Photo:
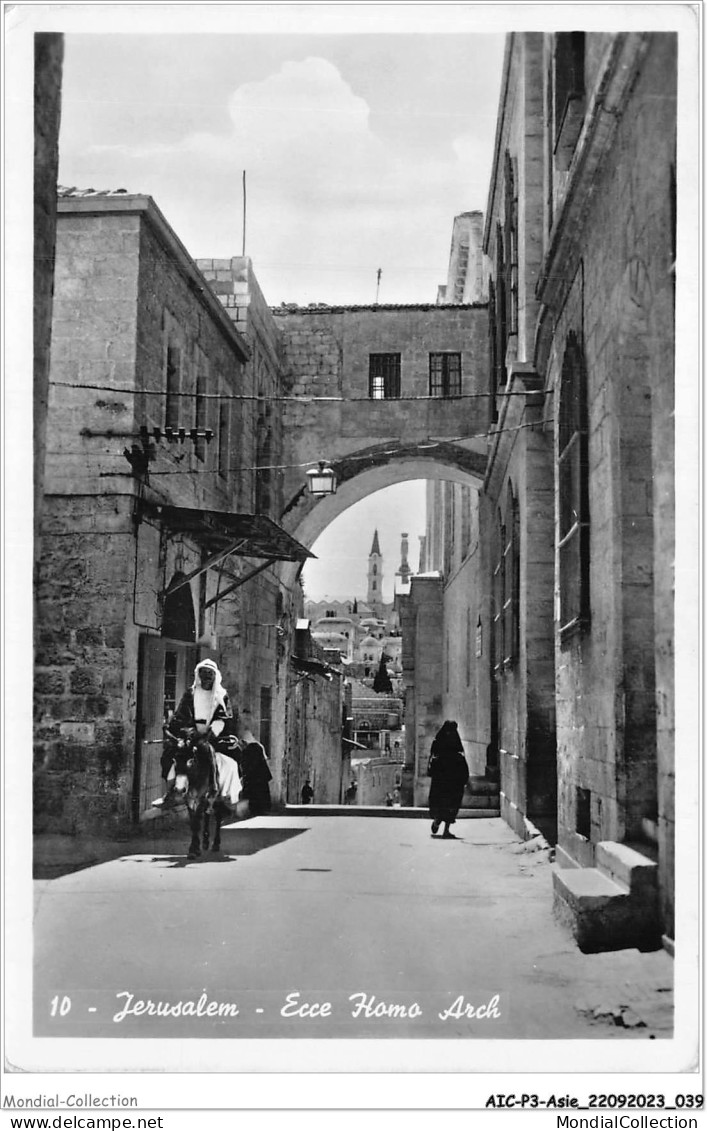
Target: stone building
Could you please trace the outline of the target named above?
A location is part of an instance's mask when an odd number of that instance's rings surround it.
[[[67,193],[59,201],[42,551],[38,569],[35,674],[35,813],[38,832],[114,831],[146,815],[161,787],[159,761],[163,719],[192,680],[195,661],[206,655],[216,657],[235,708],[248,716],[272,760],[275,797],[278,801],[284,733],[283,712],[273,706],[285,697],[287,623],[293,592],[280,586],[272,566],[287,558],[299,569],[309,553],[272,520],[278,486],[254,472],[278,441],[260,396],[277,388],[279,373],[265,327],[266,309],[249,277],[250,317],[241,333],[150,198],[119,193]]]
[[[290,673],[286,718],[287,735],[283,765],[283,799],[290,804],[300,804],[302,786],[308,781],[314,791],[314,804],[341,804],[350,779],[350,750],[352,744],[345,741],[344,728],[346,705],[343,676],[339,668],[327,662],[323,650],[312,636],[308,619],[300,618],[296,623],[294,649],[289,661]]]
[[[472,211],[460,214],[454,218],[448,270],[447,284],[438,287],[437,304],[458,304],[484,302],[487,297],[484,260],[482,246],[484,222],[482,211]]]
[[[671,34],[560,33],[508,36],[483,244],[489,271],[488,461],[478,505],[478,575],[464,557],[470,500],[457,485],[431,488],[425,562],[440,578],[412,580],[435,590],[428,600],[443,605],[445,632],[470,618],[466,630],[442,646],[438,690],[442,715],[462,711],[467,674],[481,664],[476,706],[463,721],[466,733],[500,775],[502,814],[521,833],[530,821],[557,839],[556,910],[586,949],[673,942],[674,932],[674,690],[673,659],[674,451],[673,447],[676,82],[676,37]]]

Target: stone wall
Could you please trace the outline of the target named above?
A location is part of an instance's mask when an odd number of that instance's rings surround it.
[[[233,461],[238,464],[244,510],[265,514],[278,522],[283,508],[283,480],[282,346],[279,327],[267,305],[248,257],[233,257],[229,259],[198,259],[197,266],[248,346],[250,356],[244,370],[241,391],[245,398],[238,407],[242,427]],[[287,741],[285,722],[289,656],[297,613],[298,587],[281,586],[272,570],[249,581],[243,591],[245,630],[237,679],[240,706],[250,713],[254,732],[267,740],[273,780],[271,791],[276,801],[284,798],[283,762]],[[261,719],[262,688],[271,705],[270,719]]]
[[[239,474],[243,436],[256,434],[244,418],[253,415],[255,402],[233,400],[243,389],[246,348],[212,295],[199,286],[199,273],[148,198],[105,198],[60,201],[54,334],[57,346],[52,362],[53,389],[50,403],[43,557],[39,566],[36,674],[36,817],[38,831],[109,831],[123,828],[132,816],[138,713],[138,660],[142,638],[161,636],[163,595],[177,571],[187,575],[203,564],[203,548],[189,535],[165,531],[158,517],[138,514],[138,494],[155,503],[237,512],[252,509],[252,492]],[[249,713],[256,734],[269,732],[275,800],[279,800],[283,731],[273,727],[280,687],[279,588],[274,577],[261,574],[208,609],[204,607],[224,585],[212,570],[188,582],[195,619],[194,655],[206,651],[217,658],[235,709]],[[157,439],[146,482],[138,482],[123,451],[139,443],[139,428],[165,428],[165,340],[171,332],[183,351],[177,426],[195,427],[197,374],[206,375],[207,414],[199,422],[218,431],[218,403],[237,404],[226,462],[219,464],[217,444],[172,443]],[[254,567],[252,559],[232,558],[229,568],[237,578]]]
[[[487,541],[481,535],[478,491],[459,484],[446,483],[447,505],[443,511],[447,527],[452,527],[457,535],[450,547],[449,569],[444,572],[444,615],[443,632],[444,668],[438,728],[445,718],[456,719],[472,775],[483,775],[486,769],[487,749],[490,739],[489,658],[490,629],[487,575],[488,568]]]
[[[427,771],[431,744],[443,720],[444,672],[444,638],[439,629],[443,622],[443,582],[440,575],[412,577],[409,595],[400,598],[403,633],[403,679],[406,692],[406,765],[414,762],[413,799],[405,803],[426,806],[429,789]]]
[[[652,841],[657,825],[666,920],[670,925],[672,764],[670,709],[672,655],[671,515],[672,431],[667,418],[672,388],[671,168],[675,143],[675,43],[672,36],[651,36],[647,52],[637,61],[637,78],[626,99],[608,152],[592,182],[590,199],[586,199],[582,230],[575,223],[570,251],[552,264],[553,276],[566,279],[548,372],[556,384],[568,332],[582,334],[588,378],[591,551],[590,591],[591,625],[588,633],[557,649],[560,847],[576,862],[592,864],[594,844],[600,840]],[[591,838],[581,837],[576,828],[576,787],[591,791]],[[656,641],[667,693],[658,695],[659,726],[656,714]],[[654,477],[660,468],[661,516],[656,520]],[[655,593],[658,575],[663,585],[661,597]]]
[[[350,764],[348,757],[345,764],[341,751],[342,685],[339,673],[330,673],[332,677],[329,681],[323,675],[307,674],[295,668],[290,674],[289,692],[287,700],[287,744],[283,772],[283,799],[292,804],[300,804],[303,783],[308,779],[314,788],[314,804],[342,804],[342,787],[349,784]]]
[[[459,352],[462,359],[462,393],[485,392],[487,365],[486,307],[482,306],[447,306],[379,307],[276,310],[277,321],[282,333],[285,386],[293,396],[304,398],[296,403],[286,403],[284,417],[287,463],[295,465],[285,477],[285,500],[292,499],[302,487],[305,469],[318,460],[334,460],[394,438],[402,445],[433,437],[470,439],[485,431],[486,410],[483,399],[429,398],[429,352]],[[401,353],[401,399],[376,400],[369,398],[369,356],[373,353]]]
[[[38,571],[35,665],[35,755],[35,830],[72,834],[98,828],[108,835],[129,819],[130,775],[135,736],[136,656],[131,664],[132,594],[134,571],[134,542],[131,522],[132,498],[49,497],[45,506],[42,531],[43,551]]]
[[[132,492],[130,466],[122,454],[137,426],[133,393],[135,385],[140,219],[135,212],[103,217],[66,212],[66,202],[58,202],[53,339],[46,473],[46,494],[72,494],[99,495],[111,490]],[[108,487],[107,472],[115,472],[115,479]],[[120,433],[114,440],[105,435],[111,430]]]

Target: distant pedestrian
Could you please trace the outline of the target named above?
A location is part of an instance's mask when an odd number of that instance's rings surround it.
[[[314,792],[309,780],[307,779],[301,790],[301,800],[302,804],[310,804],[314,796]]]
[[[393,807],[394,802],[393,795],[388,791],[386,795],[385,802],[387,807]]]
[[[433,741],[428,768],[428,775],[431,779],[428,804],[432,823],[432,836],[436,835],[441,824],[444,824],[443,838],[455,839],[454,834],[450,832],[450,825],[455,822],[469,776],[469,769],[464,753],[456,722],[452,720],[446,720]]]

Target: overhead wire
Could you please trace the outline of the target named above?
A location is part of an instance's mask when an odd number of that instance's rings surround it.
[[[427,438],[412,445],[392,446],[381,451],[344,455],[337,458],[326,457],[328,462],[335,464],[339,463],[372,462],[382,457],[404,455],[414,458],[413,446],[423,451],[447,445],[472,440],[485,439],[508,433],[513,433],[528,428],[536,428],[541,425],[553,423],[552,418],[543,418],[537,421],[481,433],[438,439]],[[308,468],[317,462],[317,457],[313,456],[305,462],[297,463],[258,465],[229,467],[227,471],[233,473],[248,471],[253,472],[298,470]],[[209,474],[211,475],[222,474],[218,469],[188,469],[161,470],[150,470],[150,476],[185,475],[189,476]],[[110,476],[115,473],[103,472],[103,476]]]
[[[197,400],[287,402],[313,404],[311,403],[381,403],[406,401],[445,402],[449,400],[472,399],[489,399],[489,392],[456,394],[452,397],[443,397],[427,394],[401,395],[393,398],[347,397],[340,395],[296,394],[202,393],[201,392],[158,389],[133,389],[99,383],[62,382],[53,380],[49,382],[51,386],[94,391],[122,393],[129,396],[156,396]],[[494,396],[503,397],[538,395],[522,391],[516,392],[512,391],[498,391]]]

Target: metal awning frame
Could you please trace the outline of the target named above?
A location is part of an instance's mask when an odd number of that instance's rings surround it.
[[[245,540],[240,539],[231,546],[215,554],[211,555],[209,559],[173,586],[160,592],[160,597],[164,597],[168,592],[172,594],[209,569],[213,568],[221,563],[229,556],[234,553],[245,544]],[[207,607],[214,602],[211,601],[204,607]],[[270,559],[268,564],[277,559]]]
[[[210,569],[216,568],[234,583],[205,603],[207,608],[277,562],[286,561],[298,563],[300,571],[306,560],[316,556],[266,515],[220,512],[142,501],[142,512],[162,521],[166,531],[173,536],[185,535],[212,551],[204,562],[174,585],[160,592],[160,598],[177,591]],[[225,568],[224,563],[232,555],[266,559],[242,578]]]
[[[233,584],[218,593],[204,604],[204,608],[207,609],[215,604],[220,600],[234,591],[251,579],[275,563],[279,559],[275,558],[271,558],[262,563],[242,578],[235,579]],[[232,577],[235,575],[227,575]],[[226,574],[226,571],[221,572]]]

